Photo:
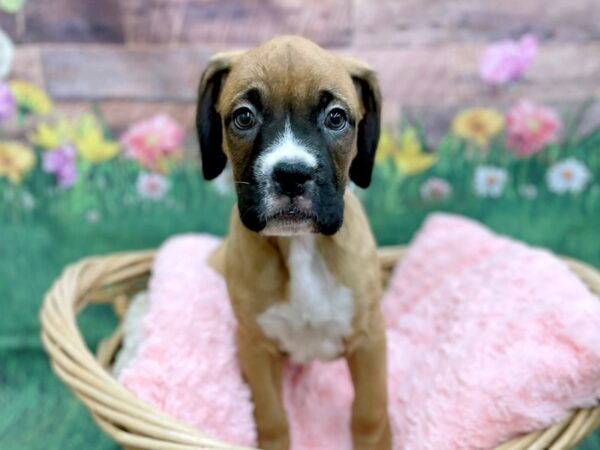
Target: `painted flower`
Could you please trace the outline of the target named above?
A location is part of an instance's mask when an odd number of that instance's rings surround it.
[[[506,184],[507,178],[507,172],[503,169],[499,167],[484,165],[476,167],[474,178],[474,187],[476,194],[480,197],[491,197],[495,198],[499,197],[502,193]]]
[[[384,128],[381,132],[375,156],[375,160],[378,165],[390,159],[396,150],[397,146],[393,135],[388,128]]]
[[[451,195],[452,191],[452,186],[444,179],[437,177],[430,177],[421,185],[420,190],[420,194],[422,199],[426,201],[434,201],[447,199]]]
[[[15,80],[9,83],[10,88],[16,100],[16,103],[20,111],[24,113],[32,113],[42,115],[50,113],[52,106],[52,102],[48,95],[42,90],[27,82],[19,80]]]
[[[518,155],[523,156],[529,156],[539,151],[549,144],[556,140],[561,129],[561,122],[556,112],[548,108],[534,103],[528,100],[522,100],[514,106],[508,111],[506,119],[507,123],[507,148]]]
[[[170,187],[170,181],[163,175],[155,173],[140,173],[137,179],[136,186],[138,194],[143,198],[156,201],[163,199]]]
[[[375,161],[380,162],[388,160],[392,160],[400,171],[407,175],[412,175],[423,171],[429,168],[436,162],[437,158],[434,154],[424,152],[416,130],[412,127],[404,129],[397,143],[389,133],[383,133],[379,143]]]
[[[61,118],[55,125],[51,125],[50,123],[40,122],[33,133],[29,135],[29,139],[32,144],[45,149],[53,149],[66,144],[71,140],[71,128],[68,122]]]
[[[29,192],[27,191],[23,191],[21,195],[21,203],[24,209],[27,210],[31,210],[35,207],[36,203],[35,197]]]
[[[590,172],[584,164],[575,158],[567,158],[552,165],[548,170],[546,176],[547,185],[549,190],[555,193],[561,194],[569,192],[576,193],[583,191],[587,185],[591,178]]]
[[[531,184],[524,184],[526,185],[521,185],[518,189],[519,192],[522,197],[529,199],[533,199],[537,197],[538,193],[538,189],[535,185]]]
[[[495,85],[501,85],[520,78],[524,73],[527,68],[537,56],[539,44],[537,39],[534,35],[526,34],[519,41],[507,40],[503,40],[489,45],[483,54],[480,61],[479,70],[480,75],[485,81]]]
[[[415,174],[426,170],[430,167],[437,161],[437,157],[433,154],[424,152],[416,131],[414,128],[408,128],[400,135],[400,144],[398,148],[398,152],[394,155],[394,159],[397,166],[404,174],[409,175]]]
[[[64,145],[55,149],[45,151],[42,156],[42,166],[43,170],[56,176],[57,184],[62,187],[68,187],[74,184],[77,179],[76,158],[76,151],[74,147],[70,145]]]
[[[85,214],[85,217],[86,221],[93,224],[99,222],[101,217],[99,211],[95,209],[90,209],[92,210],[88,210]]]
[[[90,114],[86,114],[78,121],[73,130],[72,139],[79,155],[85,160],[91,163],[99,163],[111,159],[118,154],[120,149],[118,142],[105,138],[104,133],[96,118]]]
[[[14,57],[14,47],[13,43],[11,39],[4,31],[0,29],[0,78],[5,78],[10,72],[12,65]]]
[[[504,126],[504,117],[497,111],[490,108],[472,108],[463,111],[456,115],[452,123],[452,130],[454,134],[462,138],[473,141],[482,147],[487,146],[491,138],[500,132]]]
[[[0,121],[4,121],[8,119],[13,115],[15,108],[15,99],[13,94],[9,87],[4,83],[0,81]]]
[[[23,176],[33,168],[36,160],[35,155],[32,149],[19,142],[13,141],[7,141],[3,142],[0,142],[0,177],[6,177],[13,183],[18,183],[22,181]]]
[[[138,161],[139,164],[151,170],[166,171],[169,158],[179,154],[184,136],[184,130],[179,124],[167,115],[158,115],[133,125],[126,131],[121,140],[127,156]]]

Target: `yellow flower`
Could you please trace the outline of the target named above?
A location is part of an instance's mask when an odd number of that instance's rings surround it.
[[[94,132],[88,134],[85,136],[74,141],[78,151],[82,158],[93,163],[97,163],[111,159],[119,152],[119,145],[116,141],[105,140],[99,133]]]
[[[401,135],[398,142],[395,142],[393,138],[389,132],[384,131],[381,136],[376,156],[376,162],[380,163],[388,159],[392,160],[400,171],[407,175],[412,175],[424,171],[433,165],[437,159],[435,155],[423,151],[419,138],[415,129],[411,127],[406,129]]]
[[[502,115],[494,109],[488,108],[472,108],[463,111],[456,115],[452,123],[452,129],[453,133],[460,137],[476,142],[479,146],[486,147],[491,138],[502,130],[504,126],[504,119]]]
[[[401,136],[399,149],[394,156],[395,163],[400,170],[407,175],[415,174],[424,171],[433,165],[437,159],[435,155],[428,153],[422,151],[421,143],[414,128],[407,128]]]
[[[82,117],[74,128],[73,135],[73,142],[82,158],[92,163],[97,163],[111,159],[119,152],[119,146],[118,142],[105,139],[103,132],[93,115],[87,114]]]
[[[62,119],[54,126],[52,126],[48,123],[39,123],[34,133],[29,136],[30,141],[35,145],[39,146],[45,149],[54,149],[64,144],[70,140],[71,130],[69,125],[66,120]]]
[[[12,183],[19,183],[25,174],[33,168],[35,164],[35,154],[32,149],[16,141],[7,141],[3,142],[0,142],[0,176],[7,177]]]
[[[10,82],[10,88],[15,97],[18,106],[22,111],[44,115],[50,113],[52,106],[52,102],[48,95],[42,90],[27,82],[19,80]]]
[[[396,147],[396,143],[394,142],[394,138],[389,130],[383,129],[380,136],[376,153],[375,159],[376,163],[381,163],[385,161],[390,158],[394,153]]]

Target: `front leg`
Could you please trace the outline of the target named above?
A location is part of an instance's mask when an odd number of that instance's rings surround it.
[[[391,450],[391,435],[388,416],[387,403],[387,358],[385,329],[382,314],[377,310],[377,316],[374,321],[376,325],[371,328],[369,333],[347,357],[347,361],[354,386],[355,394],[352,410],[351,426],[354,450]]]
[[[280,355],[272,353],[262,342],[258,342],[238,327],[237,338],[238,357],[244,376],[251,389],[254,405],[254,414],[257,430],[259,447],[264,450],[289,450],[289,431],[281,395],[281,384],[284,358]]]

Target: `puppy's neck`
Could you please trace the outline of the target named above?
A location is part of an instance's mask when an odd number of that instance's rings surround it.
[[[310,246],[315,250],[323,246],[329,241],[333,241],[333,236],[326,236],[314,233],[302,233],[304,234],[299,234],[287,236],[265,236],[265,238],[269,239],[270,244],[276,248],[286,262],[289,259],[290,249],[295,242],[296,245],[301,242],[303,246]]]

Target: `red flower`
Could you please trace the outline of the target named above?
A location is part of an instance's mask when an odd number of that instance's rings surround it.
[[[126,131],[121,140],[127,156],[138,161],[143,166],[152,170],[165,170],[164,165],[168,157],[178,153],[184,136],[184,131],[182,127],[170,117],[165,115],[157,115],[157,116],[135,124]]]
[[[556,140],[561,128],[561,121],[555,111],[527,100],[522,100],[511,109],[507,114],[506,120],[507,126],[507,146],[509,150],[521,156],[530,156]]]

